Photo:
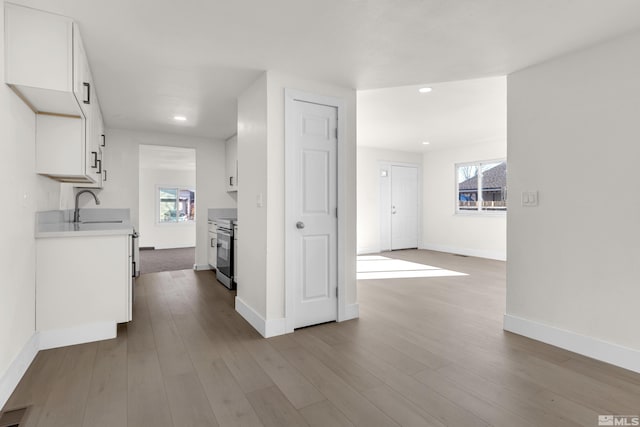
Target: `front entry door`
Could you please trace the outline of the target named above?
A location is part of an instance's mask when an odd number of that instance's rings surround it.
[[[391,169],[391,250],[413,248],[417,248],[418,244],[418,167],[412,167],[398,166],[394,165]]]
[[[291,284],[294,292],[294,329],[337,319],[337,108],[329,106],[294,100],[294,128],[292,144],[293,179],[291,201],[287,203],[293,210],[293,221],[285,226],[293,228],[294,240],[293,259],[285,261],[293,263],[295,272],[293,276],[296,280]]]

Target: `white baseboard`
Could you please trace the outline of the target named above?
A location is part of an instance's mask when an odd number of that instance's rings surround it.
[[[211,270],[211,266],[208,264],[194,264],[193,267],[194,270],[198,271],[207,270]]]
[[[265,332],[266,330],[264,337],[267,338],[275,336],[283,335],[287,333],[287,327],[285,318],[278,318],[276,319],[270,319],[266,321],[266,325]]]
[[[598,360],[636,372],[640,373],[640,351],[572,332],[515,316],[504,314],[503,329],[526,337],[552,345]]]
[[[266,332],[266,322],[264,318],[251,307],[247,304],[239,297],[236,296],[235,301],[235,308],[238,313],[255,329],[264,337]]]
[[[116,322],[98,322],[69,328],[41,331],[38,333],[39,337],[39,349],[41,350],[79,344],[108,339],[115,338],[117,334],[117,326]]]
[[[380,252],[380,248],[374,248],[368,247],[370,248],[364,247],[366,248],[357,248],[357,255],[372,254],[376,254]]]
[[[353,303],[355,304],[350,304],[346,305],[345,310],[345,316],[342,320],[341,318],[340,321],[344,321],[354,319],[359,317],[359,304],[357,303]]]
[[[286,318],[281,318],[266,320],[251,307],[240,298],[236,296],[235,301],[235,309],[250,325],[264,337],[267,338],[287,333],[286,328]]]
[[[419,246],[419,249],[431,250],[440,252],[444,252],[462,255],[484,258],[498,260],[502,261],[506,261],[506,250],[504,251],[476,250],[478,249],[452,247],[444,245],[430,244],[426,243]]]
[[[34,333],[24,346],[20,352],[10,365],[5,373],[0,379],[0,409],[4,406],[13,392],[28,368],[36,356],[39,350],[39,343],[38,334]]]

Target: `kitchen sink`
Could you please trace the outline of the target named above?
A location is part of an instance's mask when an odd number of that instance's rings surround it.
[[[123,221],[121,220],[92,220],[90,221],[81,221],[82,224],[100,224],[123,223]]]

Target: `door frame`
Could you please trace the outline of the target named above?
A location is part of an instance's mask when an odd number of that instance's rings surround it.
[[[379,252],[391,250],[391,201],[391,180],[393,179],[391,171],[392,166],[409,167],[417,168],[417,216],[418,214],[417,229],[418,237],[417,241],[418,249],[422,248],[423,212],[423,182],[422,165],[417,163],[408,163],[378,160],[379,204],[379,219],[380,217],[379,230],[380,235],[379,242]],[[384,185],[384,179],[383,172],[385,169],[388,173],[388,192],[385,192]]]
[[[290,202],[294,187],[290,178],[293,174],[293,163],[296,159],[295,152],[292,142],[295,136],[295,102],[299,101],[323,105],[337,108],[337,200],[338,214],[337,223],[337,287],[338,291],[337,300],[337,321],[346,320],[346,292],[344,276],[345,268],[345,259],[346,215],[340,213],[346,205],[345,161],[347,157],[346,136],[346,109],[344,99],[314,94],[293,89],[285,88],[285,136],[284,140],[285,150],[285,256],[284,262],[285,274],[284,292],[285,300],[285,333],[294,332],[295,314],[294,288],[295,282],[295,268],[291,260],[294,252],[296,232],[293,226],[296,220],[296,216],[294,208]]]

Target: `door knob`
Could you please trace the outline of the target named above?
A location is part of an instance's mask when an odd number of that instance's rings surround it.
[[[299,229],[304,229],[305,225],[303,222],[299,221],[296,224],[296,228]]]

